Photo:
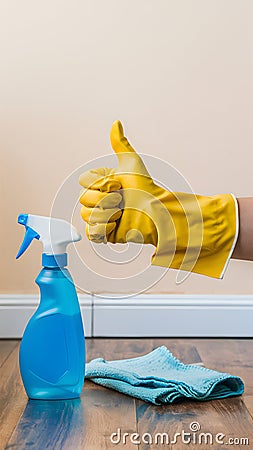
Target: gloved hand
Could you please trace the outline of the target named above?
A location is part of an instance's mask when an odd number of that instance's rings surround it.
[[[110,137],[112,146],[118,158],[118,167],[113,169],[103,168],[88,171],[80,176],[79,182],[84,188],[80,198],[82,218],[87,222],[86,233],[89,239],[95,242],[102,242],[121,243],[130,242],[150,244],[154,245],[156,249],[152,257],[152,264],[167,267],[194,272],[221,279],[236,242],[238,231],[238,221],[237,202],[232,194],[209,196],[203,196],[178,192],[171,192],[155,184],[148,172],[142,160],[125,137],[121,123],[117,120],[112,126]]]

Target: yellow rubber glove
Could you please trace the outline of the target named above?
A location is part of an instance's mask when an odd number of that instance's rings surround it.
[[[152,257],[152,264],[177,269],[193,272],[217,278],[222,277],[236,242],[238,233],[238,209],[236,200],[232,194],[209,196],[203,196],[178,192],[171,192],[155,184],[140,157],[126,139],[121,123],[117,120],[112,126],[110,137],[112,146],[118,158],[118,167],[113,169],[103,168],[88,171],[80,176],[79,182],[84,188],[80,197],[82,218],[87,222],[86,233],[89,239],[95,242],[123,243],[128,242],[151,244],[155,246],[156,250]]]

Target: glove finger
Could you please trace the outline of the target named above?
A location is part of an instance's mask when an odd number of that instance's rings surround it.
[[[117,220],[121,217],[122,213],[122,211],[118,208],[105,209],[99,208],[87,208],[86,206],[82,206],[81,211],[81,215],[84,221],[85,221],[91,224],[97,224],[112,222]]]
[[[103,168],[96,169],[92,169],[81,174],[79,178],[79,184],[86,188],[99,190],[107,192],[118,190],[121,188],[121,184],[114,176],[113,169]]]
[[[108,208],[113,208],[119,205],[122,200],[122,197],[120,193],[116,192],[107,193],[105,192],[100,192],[99,190],[89,189],[84,189],[81,194],[80,199],[79,198],[80,203],[87,207],[94,207],[98,206],[105,209]]]
[[[86,225],[86,234],[89,240],[96,243],[106,243],[107,241],[107,236],[113,231],[116,226],[116,222],[109,222],[111,223],[97,224],[93,225],[89,224]]]

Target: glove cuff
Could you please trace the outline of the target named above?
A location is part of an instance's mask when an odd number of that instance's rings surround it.
[[[157,227],[158,235],[158,241],[156,250],[152,257],[152,265],[162,266],[196,273],[216,278],[223,278],[225,272],[235,247],[239,232],[239,216],[237,200],[233,194],[218,195],[210,197],[200,196],[195,196],[191,194],[173,194],[180,205],[175,207],[175,200],[174,203],[174,212],[171,202],[171,193],[168,193],[169,197],[167,207],[171,216],[174,229],[166,230],[164,223]],[[174,232],[175,242],[167,237],[172,235]],[[188,222],[186,227],[184,222]]]

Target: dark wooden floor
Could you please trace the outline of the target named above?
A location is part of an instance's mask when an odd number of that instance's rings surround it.
[[[128,449],[132,450],[161,449],[219,449],[223,448],[253,449],[253,340],[221,339],[87,339],[87,361],[97,357],[108,359],[119,359],[140,356],[161,345],[165,345],[180,359],[185,363],[203,362],[206,367],[231,373],[242,377],[246,385],[245,394],[239,397],[200,403],[196,402],[187,402],[165,406],[154,406],[86,381],[81,400],[57,401],[27,401],[18,370],[18,357],[19,341],[11,340],[0,340],[0,449],[58,450],[63,449],[73,450]],[[217,433],[223,433],[225,444],[230,438],[237,439],[233,445],[222,445],[214,442],[213,445],[188,444],[178,441],[177,444],[154,443],[156,433],[167,433],[171,440],[176,432],[190,432],[189,425],[194,422],[198,422],[202,431],[212,433],[214,441]],[[119,444],[111,443],[110,435],[119,429],[124,433],[129,433],[124,444],[123,437]],[[152,439],[154,444],[144,444],[143,439],[147,441]],[[245,445],[246,441],[238,441],[247,437],[249,444]],[[134,444],[138,439],[142,440],[140,445]],[[131,434],[138,433],[140,437]]]

